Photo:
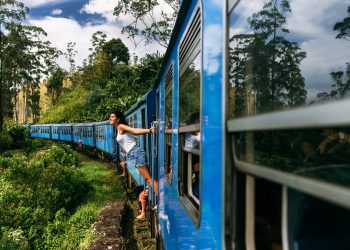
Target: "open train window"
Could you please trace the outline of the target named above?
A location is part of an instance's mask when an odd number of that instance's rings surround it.
[[[165,134],[164,165],[164,171],[166,180],[171,184],[172,180],[172,134],[173,132],[172,127],[172,123],[173,115],[172,117],[173,108],[173,104],[172,100],[173,96],[173,65],[171,65],[166,75],[165,84]]]
[[[180,44],[179,53],[179,85],[178,112],[179,139],[178,143],[179,169],[179,190],[180,198],[184,206],[189,213],[196,226],[199,226],[200,197],[201,169],[200,149],[201,147],[200,105],[201,99],[201,13],[199,7],[194,12],[190,23]]]
[[[141,128],[145,128],[147,127],[146,124],[145,109],[146,108],[142,108],[141,111]],[[141,135],[143,144],[143,148],[145,151],[146,152],[147,152],[146,147],[146,137],[147,139],[146,135]]]
[[[136,128],[137,128],[137,120],[138,118],[136,112],[134,115],[134,123],[133,127]]]

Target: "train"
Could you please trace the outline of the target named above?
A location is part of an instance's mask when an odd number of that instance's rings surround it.
[[[150,200],[151,206],[150,227],[151,235],[155,237],[157,249],[188,249],[311,250],[350,249],[349,229],[350,219],[350,128],[350,99],[350,59],[349,26],[350,6],[346,1],[336,0],[331,1],[261,0],[242,1],[236,0],[182,0],[177,20],[157,79],[152,90],[126,112],[128,123],[134,127],[150,127],[152,123],[156,128],[156,133],[135,137],[148,154],[152,178],[159,181],[158,197],[151,191]],[[115,139],[115,132],[108,122],[81,124],[39,124],[31,126],[31,136],[55,140],[66,140],[99,150],[109,157],[121,158]],[[145,185],[132,163],[127,163],[128,172],[137,185]]]

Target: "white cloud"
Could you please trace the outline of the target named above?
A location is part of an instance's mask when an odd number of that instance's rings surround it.
[[[33,8],[31,7],[36,7],[44,5],[46,5],[54,3],[62,3],[70,0],[23,0],[21,1],[26,7]]]
[[[82,7],[81,12],[84,12],[90,14],[100,14],[106,18],[108,22],[112,22],[116,19],[113,15],[114,8],[116,7],[117,3],[115,0],[90,0],[89,3]]]
[[[115,22],[117,19],[117,17],[113,15],[114,9],[117,6],[118,0],[89,0],[89,3],[84,6],[80,11],[90,14],[99,14],[106,18],[108,22]],[[159,5],[154,8],[152,16],[155,20],[160,20],[162,12],[167,13],[172,13],[173,11],[170,5],[163,0],[159,0]],[[128,14],[120,14],[118,20],[122,25],[126,25],[132,22],[133,18]],[[151,22],[149,14],[144,16],[144,22],[148,24]]]
[[[55,9],[50,13],[53,15],[58,15],[62,14],[63,11],[60,9]]]
[[[146,55],[146,53],[151,53],[160,50],[160,52],[164,52],[164,50],[154,43],[146,46],[140,46],[135,49],[130,40],[126,38],[126,36],[121,34],[121,28],[111,23],[96,25],[87,24],[83,26],[79,24],[76,20],[58,17],[46,17],[42,19],[30,19],[28,22],[33,25],[43,28],[47,33],[47,40],[51,41],[53,45],[63,52],[66,51],[67,42],[75,42],[76,46],[75,48],[78,52],[75,59],[77,67],[78,66],[82,65],[82,61],[87,58],[90,53],[88,49],[92,46],[90,40],[93,33],[100,31],[106,33],[107,39],[118,38],[122,39],[123,43],[129,48],[130,56],[136,55],[140,58]],[[59,58],[58,62],[61,67],[68,69],[69,67],[67,60],[63,56]]]

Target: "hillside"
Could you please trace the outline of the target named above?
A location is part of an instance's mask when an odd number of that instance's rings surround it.
[[[87,95],[89,97],[90,91],[81,86],[79,86],[72,90],[67,90],[61,95],[56,104],[52,107],[46,110],[41,116],[40,123],[55,123],[72,122],[79,121],[80,114],[83,112],[83,107],[85,106]]]

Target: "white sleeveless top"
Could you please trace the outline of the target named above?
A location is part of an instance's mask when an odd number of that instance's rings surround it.
[[[132,134],[128,132],[124,134],[119,134],[121,133],[117,132],[117,141],[120,145],[125,151],[128,154],[131,149],[136,145],[136,143],[134,139],[133,134]]]

